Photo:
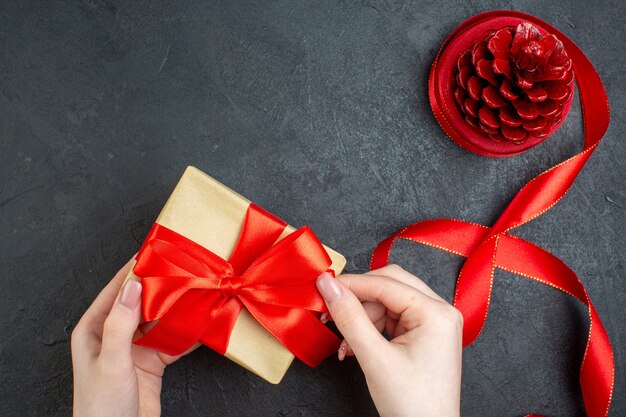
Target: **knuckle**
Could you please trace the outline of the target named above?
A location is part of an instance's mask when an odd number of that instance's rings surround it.
[[[463,324],[463,317],[461,313],[458,309],[453,306],[449,304],[442,304],[442,308],[439,314],[442,319],[447,323],[457,326]]]

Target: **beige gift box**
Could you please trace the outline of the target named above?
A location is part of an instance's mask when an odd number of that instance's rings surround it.
[[[238,239],[250,201],[194,167],[189,166],[186,170],[162,210],[156,222],[184,236],[214,253],[224,259],[229,259]],[[243,308],[237,319],[233,329],[225,356],[236,363],[274,384],[279,383],[294,359],[294,355],[276,339]],[[339,275],[347,262],[342,255],[330,248],[324,246],[332,262],[331,268]],[[278,240],[296,230],[292,227],[288,226]],[[127,278],[138,279],[131,271]]]

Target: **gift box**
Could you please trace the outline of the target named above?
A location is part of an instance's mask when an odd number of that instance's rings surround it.
[[[308,228],[295,229],[194,167],[188,167],[161,212],[137,256],[128,278],[143,281],[143,319],[157,321],[154,327],[135,343],[175,355],[201,333],[200,341],[271,383],[279,383],[296,355],[313,367],[334,349],[339,341],[332,332],[319,322],[319,313],[326,310],[314,282],[317,275],[327,269],[339,274],[347,263],[342,255],[319,242]]]

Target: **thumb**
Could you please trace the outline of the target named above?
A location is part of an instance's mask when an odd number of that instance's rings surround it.
[[[324,272],[317,279],[316,284],[325,301],[330,313],[337,327],[348,343],[362,366],[370,360],[380,356],[380,350],[386,346],[386,340],[376,328],[369,318],[359,300],[350,289],[341,283],[328,273]]]
[[[141,314],[140,309],[142,288],[141,283],[130,278],[124,285],[122,289],[118,295],[104,324],[100,357],[104,361],[108,363],[130,363],[131,359],[131,350],[133,337],[140,321]]]

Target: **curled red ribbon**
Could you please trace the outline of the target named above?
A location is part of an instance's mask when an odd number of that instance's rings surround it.
[[[446,251],[467,258],[458,277],[454,300],[454,304],[464,316],[463,342],[466,347],[479,336],[487,317],[495,268],[514,273],[560,290],[576,298],[588,307],[590,325],[587,344],[581,367],[580,382],[587,416],[604,417],[608,415],[614,384],[614,360],[609,338],[583,285],[572,270],[556,257],[538,246],[509,234],[510,231],[536,218],[554,206],[566,193],[600,141],[609,124],[609,107],[603,84],[593,66],[581,50],[568,38],[554,27],[531,15],[510,11],[493,11],[474,16],[459,26],[446,40],[433,64],[429,79],[429,95],[434,114],[445,132],[454,140],[467,146],[462,136],[462,128],[450,122],[438,88],[442,81],[438,79],[441,53],[462,33],[482,24],[487,26],[497,18],[516,24],[522,21],[529,21],[549,30],[561,40],[571,58],[581,98],[584,126],[584,146],[581,152],[537,176],[521,189],[491,228],[458,220],[443,219],[421,222],[411,225],[382,241],[374,250],[370,268],[375,269],[388,264],[390,250],[397,239],[407,239]]]
[[[133,272],[141,278],[143,287],[143,316],[146,321],[159,320],[154,327],[134,343],[172,355],[182,354],[198,341],[222,354],[226,353],[233,327],[240,312],[243,307],[297,357],[310,366],[315,366],[338,349],[339,340],[333,332],[321,323],[314,313],[327,311],[325,304],[315,285],[315,279],[332,264],[323,246],[308,227],[303,227],[276,242],[286,227],[284,222],[252,203],[248,209],[239,239],[228,262],[175,231],[155,223],[138,254]]]

